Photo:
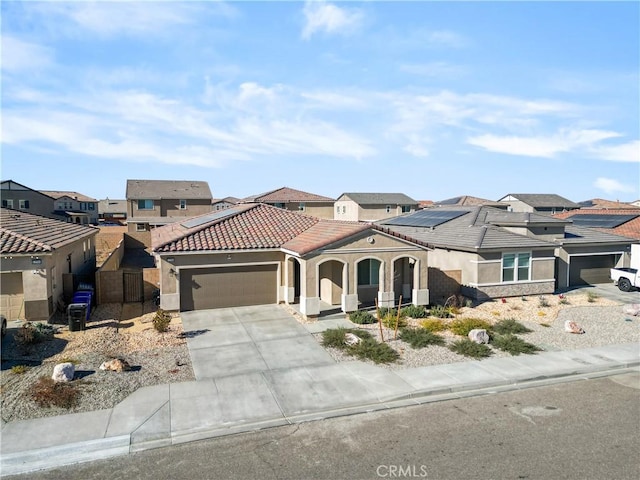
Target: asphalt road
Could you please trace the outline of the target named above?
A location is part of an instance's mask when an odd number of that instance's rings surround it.
[[[110,479],[189,480],[212,479],[366,479],[392,478],[463,479],[563,479],[616,480],[640,478],[640,372],[597,379],[583,380],[555,385],[326,420],[197,442],[79,465],[7,478],[85,480]]]

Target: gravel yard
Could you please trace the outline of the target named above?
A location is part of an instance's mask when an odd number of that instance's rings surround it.
[[[537,346],[546,351],[578,349],[613,344],[640,342],[640,317],[635,317],[624,314],[622,304],[603,298],[595,298],[590,302],[586,293],[576,293],[565,296],[566,304],[561,304],[559,296],[547,295],[544,299],[549,306],[542,306],[539,297],[510,298],[504,303],[497,301],[486,302],[475,307],[462,307],[456,318],[476,318],[486,320],[493,324],[502,319],[515,319],[533,331],[529,333],[517,335],[522,339]],[[399,362],[378,365],[391,370],[468,361],[473,359],[454,353],[445,346],[430,346],[420,349],[413,349],[405,342],[399,339],[394,340],[394,331],[383,327],[383,335],[388,344],[400,354]],[[575,321],[585,330],[586,334],[572,334],[564,331],[565,320]],[[326,348],[336,361],[353,361],[354,358],[335,348]],[[379,324],[362,325],[354,325],[354,327],[367,330],[380,340]],[[444,337],[448,345],[454,341],[463,338],[447,331],[437,333]],[[494,348],[492,357],[504,357],[510,354]],[[420,320],[409,319],[409,326],[419,326]],[[315,334],[316,339],[321,343],[323,335]]]
[[[160,333],[153,328],[152,320],[155,313],[153,305],[147,302],[142,316],[123,320],[121,304],[110,304],[100,305],[93,311],[86,330],[73,332],[65,325],[53,325],[58,331],[52,339],[24,347],[17,344],[13,337],[17,329],[11,329],[2,342],[1,401],[1,417],[3,422],[112,408],[140,387],[168,383],[195,380],[181,322],[179,316],[173,316],[168,332]],[[72,383],[77,385],[81,392],[77,406],[67,409],[56,407],[41,408],[30,398],[29,389],[41,376],[51,377],[55,364],[70,361],[75,362],[76,376]],[[132,370],[119,373],[99,370],[99,365],[112,358],[122,358],[130,364]],[[12,367],[21,365],[28,366],[24,373],[13,373]]]

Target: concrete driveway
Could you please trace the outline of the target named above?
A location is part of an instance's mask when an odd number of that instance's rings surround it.
[[[198,380],[310,366],[335,365],[334,361],[305,328],[278,305],[262,305],[186,312],[182,312],[181,316],[195,375]]]
[[[609,299],[624,304],[640,303],[640,290],[636,289],[629,292],[623,292],[619,290],[617,286],[611,283],[588,285],[580,287],[574,287],[565,291],[567,294],[592,292],[600,297]]]

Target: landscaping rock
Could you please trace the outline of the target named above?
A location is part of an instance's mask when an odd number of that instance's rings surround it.
[[[130,365],[125,360],[119,359],[111,359],[111,360],[104,362],[99,366],[100,370],[108,371],[112,371],[119,372],[131,370]]]
[[[468,338],[474,342],[478,344],[488,344],[490,339],[488,334],[485,329],[472,329],[468,334]]]
[[[69,382],[73,380],[75,373],[75,365],[69,362],[65,362],[67,363],[56,364],[54,368],[53,373],[51,378],[56,382]]]
[[[350,346],[357,344],[361,341],[360,337],[359,337],[352,333],[346,333],[345,336],[345,344],[349,345]]]
[[[567,320],[564,325],[565,331],[569,333],[579,334],[583,334],[586,333],[584,329],[574,321]]]
[[[628,304],[623,306],[623,312],[627,315],[636,316],[640,316],[640,304]]]

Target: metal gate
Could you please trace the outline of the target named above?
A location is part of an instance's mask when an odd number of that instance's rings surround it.
[[[124,280],[123,284],[124,296],[124,303],[137,302],[141,302],[144,300],[143,289],[143,272],[123,272]]]

